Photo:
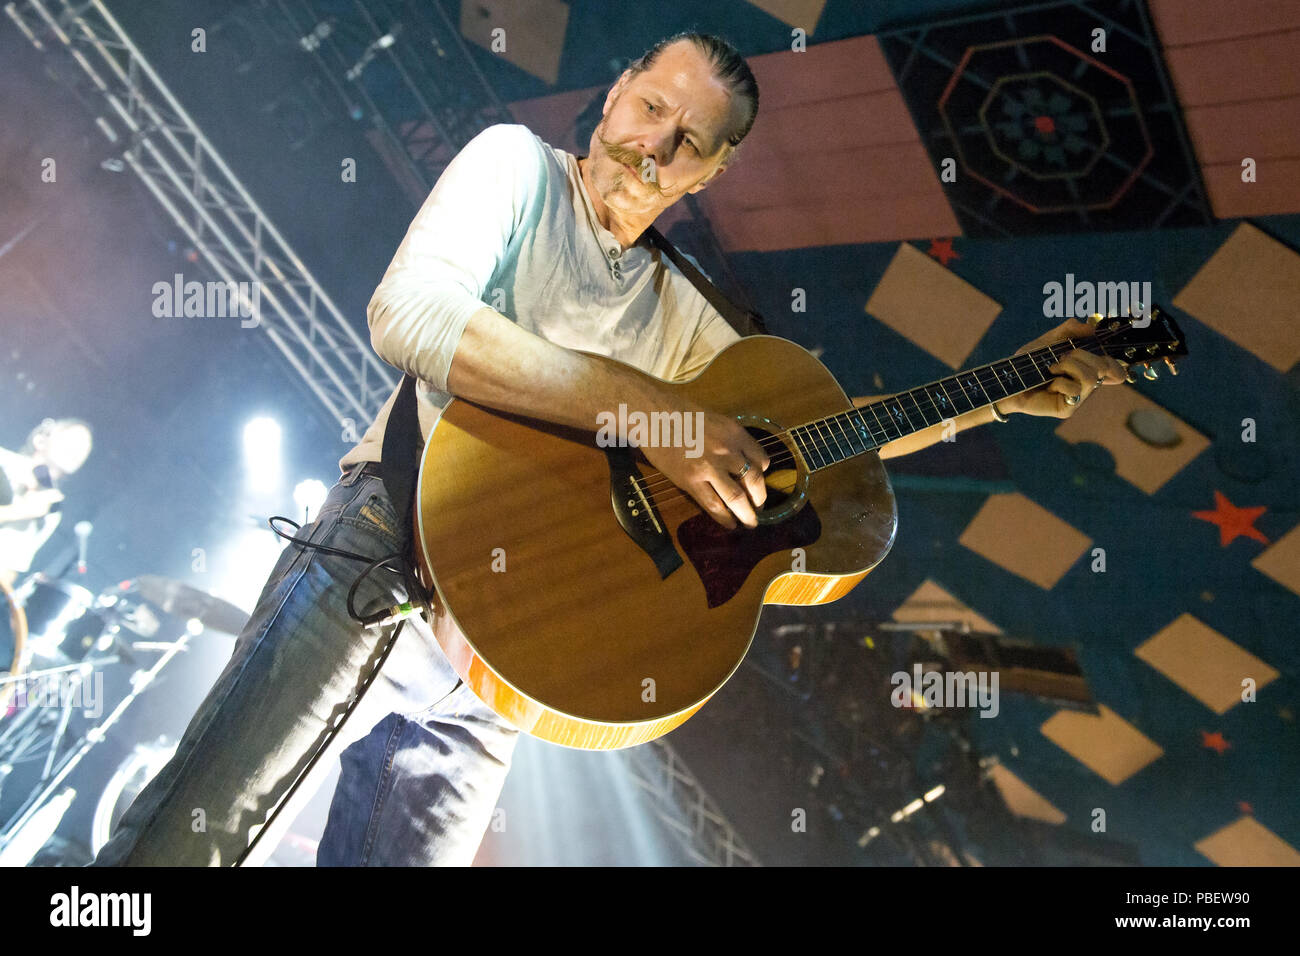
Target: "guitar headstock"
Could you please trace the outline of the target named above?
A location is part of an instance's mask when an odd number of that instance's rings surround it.
[[[1158,306],[1153,305],[1147,313],[1139,303],[1137,309],[1125,316],[1103,317],[1095,314],[1090,321],[1095,326],[1094,339],[1104,353],[1126,365],[1142,365],[1146,379],[1153,379],[1157,376],[1149,363],[1163,358],[1173,375],[1178,373],[1173,360],[1188,355],[1184,336],[1174,319]]]

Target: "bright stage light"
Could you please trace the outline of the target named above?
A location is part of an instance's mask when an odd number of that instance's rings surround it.
[[[254,456],[266,453],[279,453],[281,434],[280,426],[274,419],[267,417],[258,417],[249,421],[244,427],[244,443],[246,453]]]
[[[245,610],[250,610],[254,607],[268,576],[274,567],[285,544],[284,540],[265,527],[245,527],[239,529],[227,539],[214,559],[210,559],[209,570],[202,584],[203,589]]]
[[[316,513],[327,497],[328,490],[322,481],[314,479],[309,479],[298,483],[293,494],[295,503],[307,512],[308,519]]]
[[[275,489],[281,477],[281,429],[276,421],[268,417],[257,417],[246,423],[243,432],[243,444],[246,474],[250,487],[257,492],[269,492]]]

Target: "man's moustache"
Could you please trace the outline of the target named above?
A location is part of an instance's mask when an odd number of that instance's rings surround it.
[[[612,146],[606,146],[606,151],[610,158],[622,165],[628,166],[637,171],[639,175],[647,159],[634,151]],[[642,181],[662,193],[664,191],[654,176],[648,179],[641,175]]]

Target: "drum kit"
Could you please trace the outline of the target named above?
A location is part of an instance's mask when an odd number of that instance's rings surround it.
[[[55,861],[61,863],[88,863],[108,839],[123,811],[173,754],[176,744],[122,718],[193,638],[209,629],[238,635],[249,615],[232,604],[178,581],[147,574],[96,594],[80,585],[35,572],[12,588],[0,581],[0,591],[8,611],[0,610],[0,866],[39,863],[42,846],[69,843],[62,822],[77,793],[68,779],[95,750],[131,748],[112,773],[98,777],[92,789],[107,775],[107,785],[99,792],[88,833],[70,842],[80,850]]]

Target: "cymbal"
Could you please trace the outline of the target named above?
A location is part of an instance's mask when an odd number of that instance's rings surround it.
[[[183,618],[196,618],[207,627],[235,635],[240,633],[249,616],[247,612],[228,602],[177,580],[153,575],[141,575],[134,580],[141,596],[160,607],[165,612]]]

